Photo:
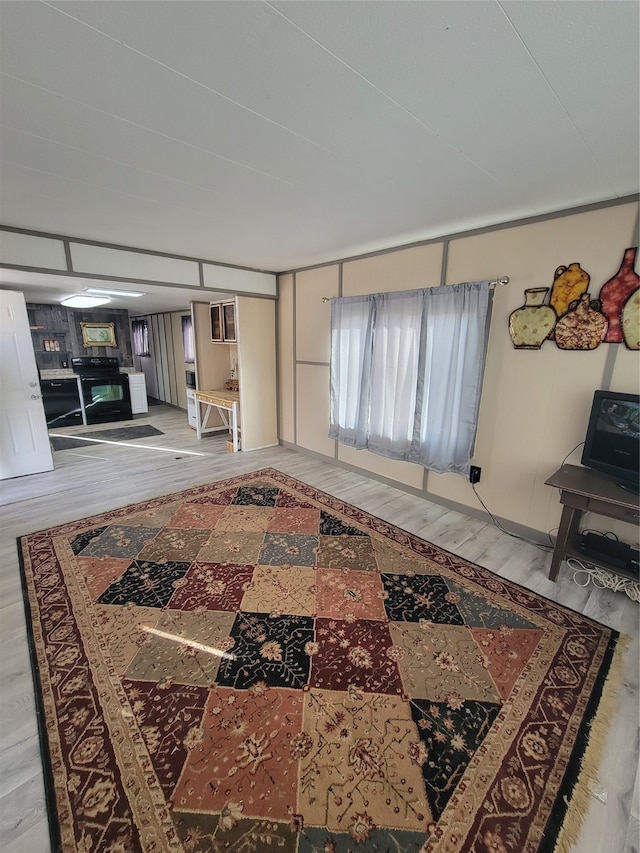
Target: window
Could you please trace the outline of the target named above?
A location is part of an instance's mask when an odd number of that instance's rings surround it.
[[[192,317],[189,315],[185,315],[181,317],[184,359],[185,363],[194,363],[195,361],[194,343],[192,321]]]
[[[491,294],[488,282],[474,282],[456,285],[332,300],[331,381],[331,407],[329,436],[357,449],[366,449],[386,457],[415,462],[430,470],[457,473],[468,476],[475,438],[486,349]]]
[[[139,356],[146,357],[150,356],[147,319],[134,319],[131,324],[133,347],[133,351],[134,355]]]

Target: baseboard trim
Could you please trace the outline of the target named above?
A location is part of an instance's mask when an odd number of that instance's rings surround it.
[[[286,448],[334,465],[345,470],[361,475],[409,494],[460,513],[492,524],[496,522],[501,527],[508,533],[536,544],[551,547],[552,543],[548,534],[496,515],[491,516],[484,509],[472,507],[431,493],[427,490],[421,490],[337,459],[284,440],[280,440],[279,445]]]

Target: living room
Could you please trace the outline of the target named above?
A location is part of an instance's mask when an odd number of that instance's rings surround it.
[[[215,483],[272,468],[316,491],[299,513],[321,513],[322,493],[344,505],[359,525],[365,513],[492,572],[516,586],[631,636],[600,777],[580,805],[587,819],[564,846],[573,853],[634,849],[637,832],[637,605],[621,592],[576,584],[565,564],[556,583],[549,580],[550,548],[561,522],[560,490],[544,483],[564,462],[578,467],[595,390],[638,393],[638,350],[630,336],[605,339],[601,291],[635,255],[638,244],[637,9],[634,4],[438,3],[2,4],[6,163],[2,180],[3,234],[60,242],[61,263],[0,263],[0,288],[24,293],[27,301],[57,303],[63,291],[82,291],[89,284],[171,293],[171,302],[128,313],[157,324],[217,299],[254,299],[276,309],[272,332],[278,376],[268,382],[280,446],[230,454],[218,439],[197,440],[181,411],[165,409],[159,422],[168,439],[166,449],[108,447],[81,463],[67,454],[53,472],[4,482],[3,630],[12,654],[6,660],[4,834],[7,851],[47,851],[49,842],[37,727],[15,537],[118,511],[126,504],[152,502],[181,489],[216,489]],[[481,471],[479,481],[358,450],[330,438],[331,300],[505,278],[491,289],[490,323],[472,464]],[[590,336],[568,345],[556,331],[524,341],[515,321],[525,307],[548,311],[567,270],[580,280],[568,319],[581,307]],[[114,251],[194,267],[194,280],[186,286],[176,274],[113,276],[105,265],[84,274],[67,247],[75,241],[105,258]],[[230,279],[245,272],[277,278],[276,293],[253,294]],[[259,362],[240,366],[240,385],[259,387],[263,376]],[[637,547],[637,528],[607,519],[607,531]],[[376,838],[371,827],[354,822],[349,840],[336,831],[336,845]],[[208,266],[230,271],[228,287],[209,286],[203,273]],[[245,818],[216,807],[220,827],[242,828]],[[158,503],[149,509],[159,530],[173,513]],[[283,513],[260,506],[251,511],[268,526]],[[303,836],[297,813],[275,823]],[[304,494],[282,483],[290,501],[304,503]],[[249,519],[239,500],[226,514]],[[208,338],[208,320],[202,319],[199,340]],[[320,842],[310,829],[305,850]],[[104,558],[88,546],[86,561]],[[79,834],[69,847],[90,843]],[[594,514],[584,526],[603,524]]]

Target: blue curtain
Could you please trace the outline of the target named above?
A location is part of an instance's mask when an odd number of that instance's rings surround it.
[[[492,293],[488,280],[417,290],[332,299],[330,437],[357,449],[367,449],[382,456],[414,462],[436,472],[455,472],[467,477],[475,441],[488,334]]]
[[[131,324],[133,347],[133,353],[138,356],[148,357],[150,355],[149,346],[148,327],[146,319],[133,319]]]

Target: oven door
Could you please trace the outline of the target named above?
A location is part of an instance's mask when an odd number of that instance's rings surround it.
[[[132,415],[128,376],[121,374],[111,374],[102,376],[81,376],[81,384],[87,424],[92,424],[131,419]]]

